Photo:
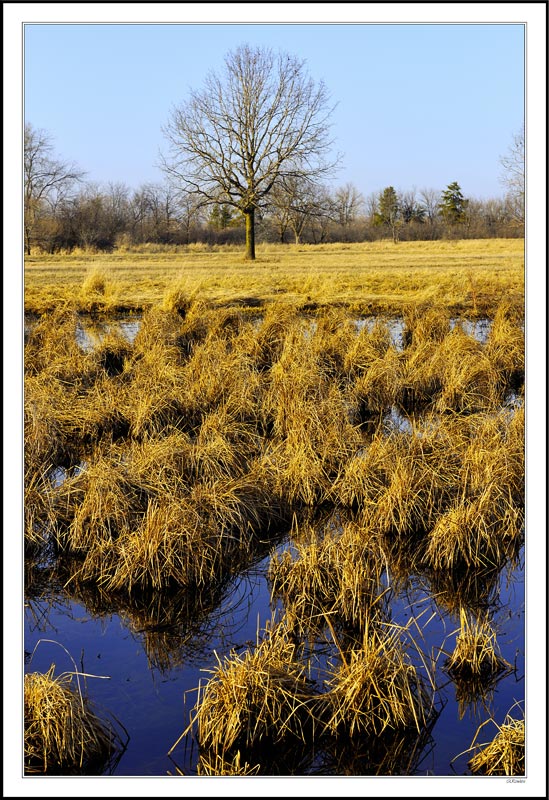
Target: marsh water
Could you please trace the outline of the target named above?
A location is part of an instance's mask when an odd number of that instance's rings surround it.
[[[88,696],[106,719],[112,714],[127,730],[127,745],[111,774],[159,776],[196,773],[197,750],[189,734],[167,755],[188,725],[198,685],[208,680],[219,662],[233,650],[241,652],[254,643],[277,607],[272,608],[266,574],[269,560],[268,556],[228,585],[217,607],[206,614],[195,608],[192,619],[175,612],[176,623],[166,630],[155,630],[154,611],[151,618],[113,607],[112,599],[102,610],[97,596],[88,603],[46,583],[34,596],[26,595],[25,614],[25,670],[46,672],[53,662],[58,672],[78,670],[98,677],[84,679]],[[525,637],[524,632],[524,567],[501,572],[492,593],[499,650],[514,670],[503,676],[486,696],[463,705],[454,684],[442,669],[445,654],[452,653],[459,621],[435,601],[426,586],[411,584],[405,593],[396,594],[391,605],[393,621],[405,626],[413,616],[418,621],[423,651],[438,660],[437,678],[439,700],[442,709],[414,771],[414,775],[467,775],[466,762],[470,754],[455,758],[469,748],[479,725],[491,715],[499,725],[514,704],[524,698]]]
[[[288,531],[266,546],[262,559],[215,590],[214,597],[189,597],[179,594],[138,599],[131,607],[122,599],[92,591],[83,593],[60,584],[47,563],[35,570],[25,586],[24,629],[25,672],[45,672],[55,663],[56,673],[78,671],[88,676],[81,679],[97,714],[115,722],[127,744],[105,773],[120,776],[196,775],[198,753],[192,732],[182,737],[189,724],[198,686],[207,682],[218,665],[233,652],[242,653],[257,643],[269,622],[283,615],[279,601],[272,600],[267,574],[272,551],[286,547]],[[454,649],[460,623],[451,594],[461,588],[435,587],[419,576],[411,575],[390,593],[391,620],[397,625],[409,628],[424,657],[431,663],[436,683],[437,718],[414,763],[410,774],[444,776],[467,775],[468,751],[480,725],[490,718],[500,725],[509,712],[522,717],[525,692],[525,574],[523,549],[515,567],[507,566],[486,578],[486,586],[477,586],[475,596],[482,598],[483,609],[490,612],[499,652],[510,667],[483,693],[469,696],[444,671],[444,662]],[[132,343],[139,329],[138,314],[102,323],[80,319],[76,337],[83,350],[93,348],[108,332],[119,331]],[[462,321],[466,332],[484,343],[489,332],[490,320]],[[394,409],[385,416],[385,427],[406,430],[407,420]],[[397,317],[389,325],[395,348],[402,346],[403,322]],[[303,774],[315,775],[325,769],[312,757]],[[357,327],[373,324],[373,318],[357,319]],[[485,727],[487,742],[497,730]],[[58,471],[53,480],[63,482],[64,471]],[[345,774],[358,774],[350,763]],[[25,319],[25,334],[34,321]]]

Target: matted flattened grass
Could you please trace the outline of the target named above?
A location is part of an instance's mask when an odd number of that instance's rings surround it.
[[[344,304],[360,313],[401,313],[407,306],[427,301],[459,311],[485,315],[505,296],[514,304],[522,306],[524,297],[524,239],[488,239],[426,242],[381,242],[350,244],[296,245],[258,244],[256,261],[246,262],[241,247],[205,247],[181,246],[108,253],[77,252],[64,255],[32,255],[25,260],[25,309],[41,313],[65,301],[81,309],[92,307],[142,309],[165,301],[170,308],[185,306],[185,297],[200,297],[215,304],[236,304],[252,308],[284,298],[301,306]],[[92,289],[82,296],[82,283],[90,281],[89,273],[107,276],[102,293]]]

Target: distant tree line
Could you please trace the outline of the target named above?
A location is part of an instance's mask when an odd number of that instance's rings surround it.
[[[105,250],[144,244],[244,244],[246,240],[246,213],[220,196],[207,206],[199,202],[196,194],[171,181],[148,183],[132,188],[120,183],[101,185],[85,181],[85,172],[55,156],[50,135],[27,124],[25,128],[24,168],[24,229],[26,254],[39,250],[51,253],[79,248]],[[351,182],[335,188],[298,174],[289,174],[273,185],[260,207],[255,210],[255,241],[290,243],[360,242],[387,239],[398,241],[459,238],[520,237],[524,236],[524,137],[522,133],[515,141],[507,160],[501,159],[507,191],[504,197],[487,199],[465,198],[457,180],[440,189],[429,188],[401,190],[389,185],[365,197]]]

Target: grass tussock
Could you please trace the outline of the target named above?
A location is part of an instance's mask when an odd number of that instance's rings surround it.
[[[373,626],[364,630],[362,647],[341,655],[341,664],[334,672],[330,680],[327,698],[331,712],[327,725],[329,730],[335,735],[344,737],[357,735],[380,736],[386,731],[414,729],[419,733],[427,727],[433,712],[433,693],[431,688],[421,677],[409,659],[401,640],[402,630],[395,626],[380,628]]]
[[[511,668],[509,664],[501,656],[498,650],[495,632],[486,618],[472,618],[463,607],[460,612],[460,629],[453,652],[446,661],[445,668],[449,675],[459,683],[490,684],[503,672]]]
[[[79,685],[75,687],[75,673],[64,673],[54,676],[55,666],[53,663],[47,673],[27,673],[24,683],[24,724],[25,774],[100,774],[122,745],[119,736],[112,725],[100,719],[91,708],[88,699],[83,696]]]
[[[271,557],[268,573],[273,598],[282,597],[287,621],[301,636],[320,631],[325,627],[327,617],[337,629],[360,633],[364,630],[367,623],[383,619],[386,611],[382,578],[385,562],[384,554],[378,543],[369,537],[366,530],[349,523],[340,534],[329,532],[321,539],[314,535],[313,529],[294,531],[292,552],[288,549]]]
[[[499,725],[492,720],[486,722],[493,722],[498,731],[492,741],[482,744],[475,743],[485,722],[480,726],[476,733],[470,749],[477,749],[475,755],[469,760],[468,765],[472,773],[493,776],[497,775],[520,776],[525,774],[525,719],[515,719],[508,713],[503,723]]]
[[[283,627],[279,625],[271,629],[257,647],[242,654],[235,653],[219,665],[199,695],[192,724],[196,727],[201,754],[208,754],[208,760],[217,756],[230,763],[239,752],[249,758],[251,754],[261,752],[264,760],[270,760],[269,753],[272,748],[271,759],[276,760],[276,751],[280,754],[309,740],[317,725],[317,697],[306,676],[304,665],[300,659],[296,647]]]
[[[98,265],[89,267],[82,284],[79,297],[79,310],[90,312],[103,311],[107,311],[115,306],[118,301],[118,286],[110,271]]]
[[[197,766],[197,775],[202,776],[242,776],[259,775],[261,767],[260,764],[250,765],[247,761],[243,761],[239,750],[236,754],[230,761],[225,759],[217,753],[211,757],[200,754]]]
[[[519,409],[512,419],[507,412],[477,415],[460,426],[465,434],[460,468],[457,483],[458,488],[444,512],[440,514],[429,533],[426,551],[427,560],[435,570],[473,567],[484,569],[492,566],[501,567],[508,558],[516,558],[523,539],[524,525],[524,464],[523,441],[520,433],[523,423],[523,411]]]

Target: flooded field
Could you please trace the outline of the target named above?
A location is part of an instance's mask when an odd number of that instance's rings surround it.
[[[78,774],[129,776],[293,775],[298,776],[466,776],[476,771],[474,757],[493,738],[508,715],[522,725],[525,713],[524,322],[503,305],[492,319],[461,320],[430,306],[397,318],[357,318],[335,308],[306,318],[291,306],[276,305],[257,318],[195,302],[184,309],[93,321],[69,312],[25,320],[25,673],[79,673],[79,690],[112,734],[110,752]],[[74,767],[52,768],[48,774],[75,774]]]
[[[26,671],[47,672],[53,662],[59,671],[74,669],[70,655],[82,672],[101,677],[84,679],[88,694],[100,710],[122,723],[126,746],[104,774],[162,776],[172,774],[197,775],[198,747],[190,734],[179,742],[182,732],[189,724],[197,687],[207,681],[221,659],[235,651],[241,653],[256,643],[258,634],[281,604],[271,604],[267,579],[268,557],[230,584],[214,611],[187,616],[184,605],[175,610],[164,607],[162,613],[173,621],[165,628],[143,614],[92,598],[90,602],[45,584],[36,595],[28,591],[25,612],[25,637]],[[393,774],[467,776],[468,749],[480,724],[490,717],[500,722],[516,702],[524,699],[525,684],[524,567],[522,557],[518,568],[500,573],[491,594],[500,653],[512,667],[490,687],[468,698],[442,669],[445,655],[454,651],[457,619],[435,601],[422,581],[413,581],[408,589],[391,599],[392,621],[405,627],[415,617],[421,633],[414,627],[413,633],[423,649],[437,660],[437,718],[429,735],[414,757],[414,764],[398,764]],[[376,774],[375,767],[349,752],[336,773],[324,762],[316,763],[312,749],[302,774]],[[180,597],[162,602],[180,604]],[[522,717],[523,704],[513,712]]]

